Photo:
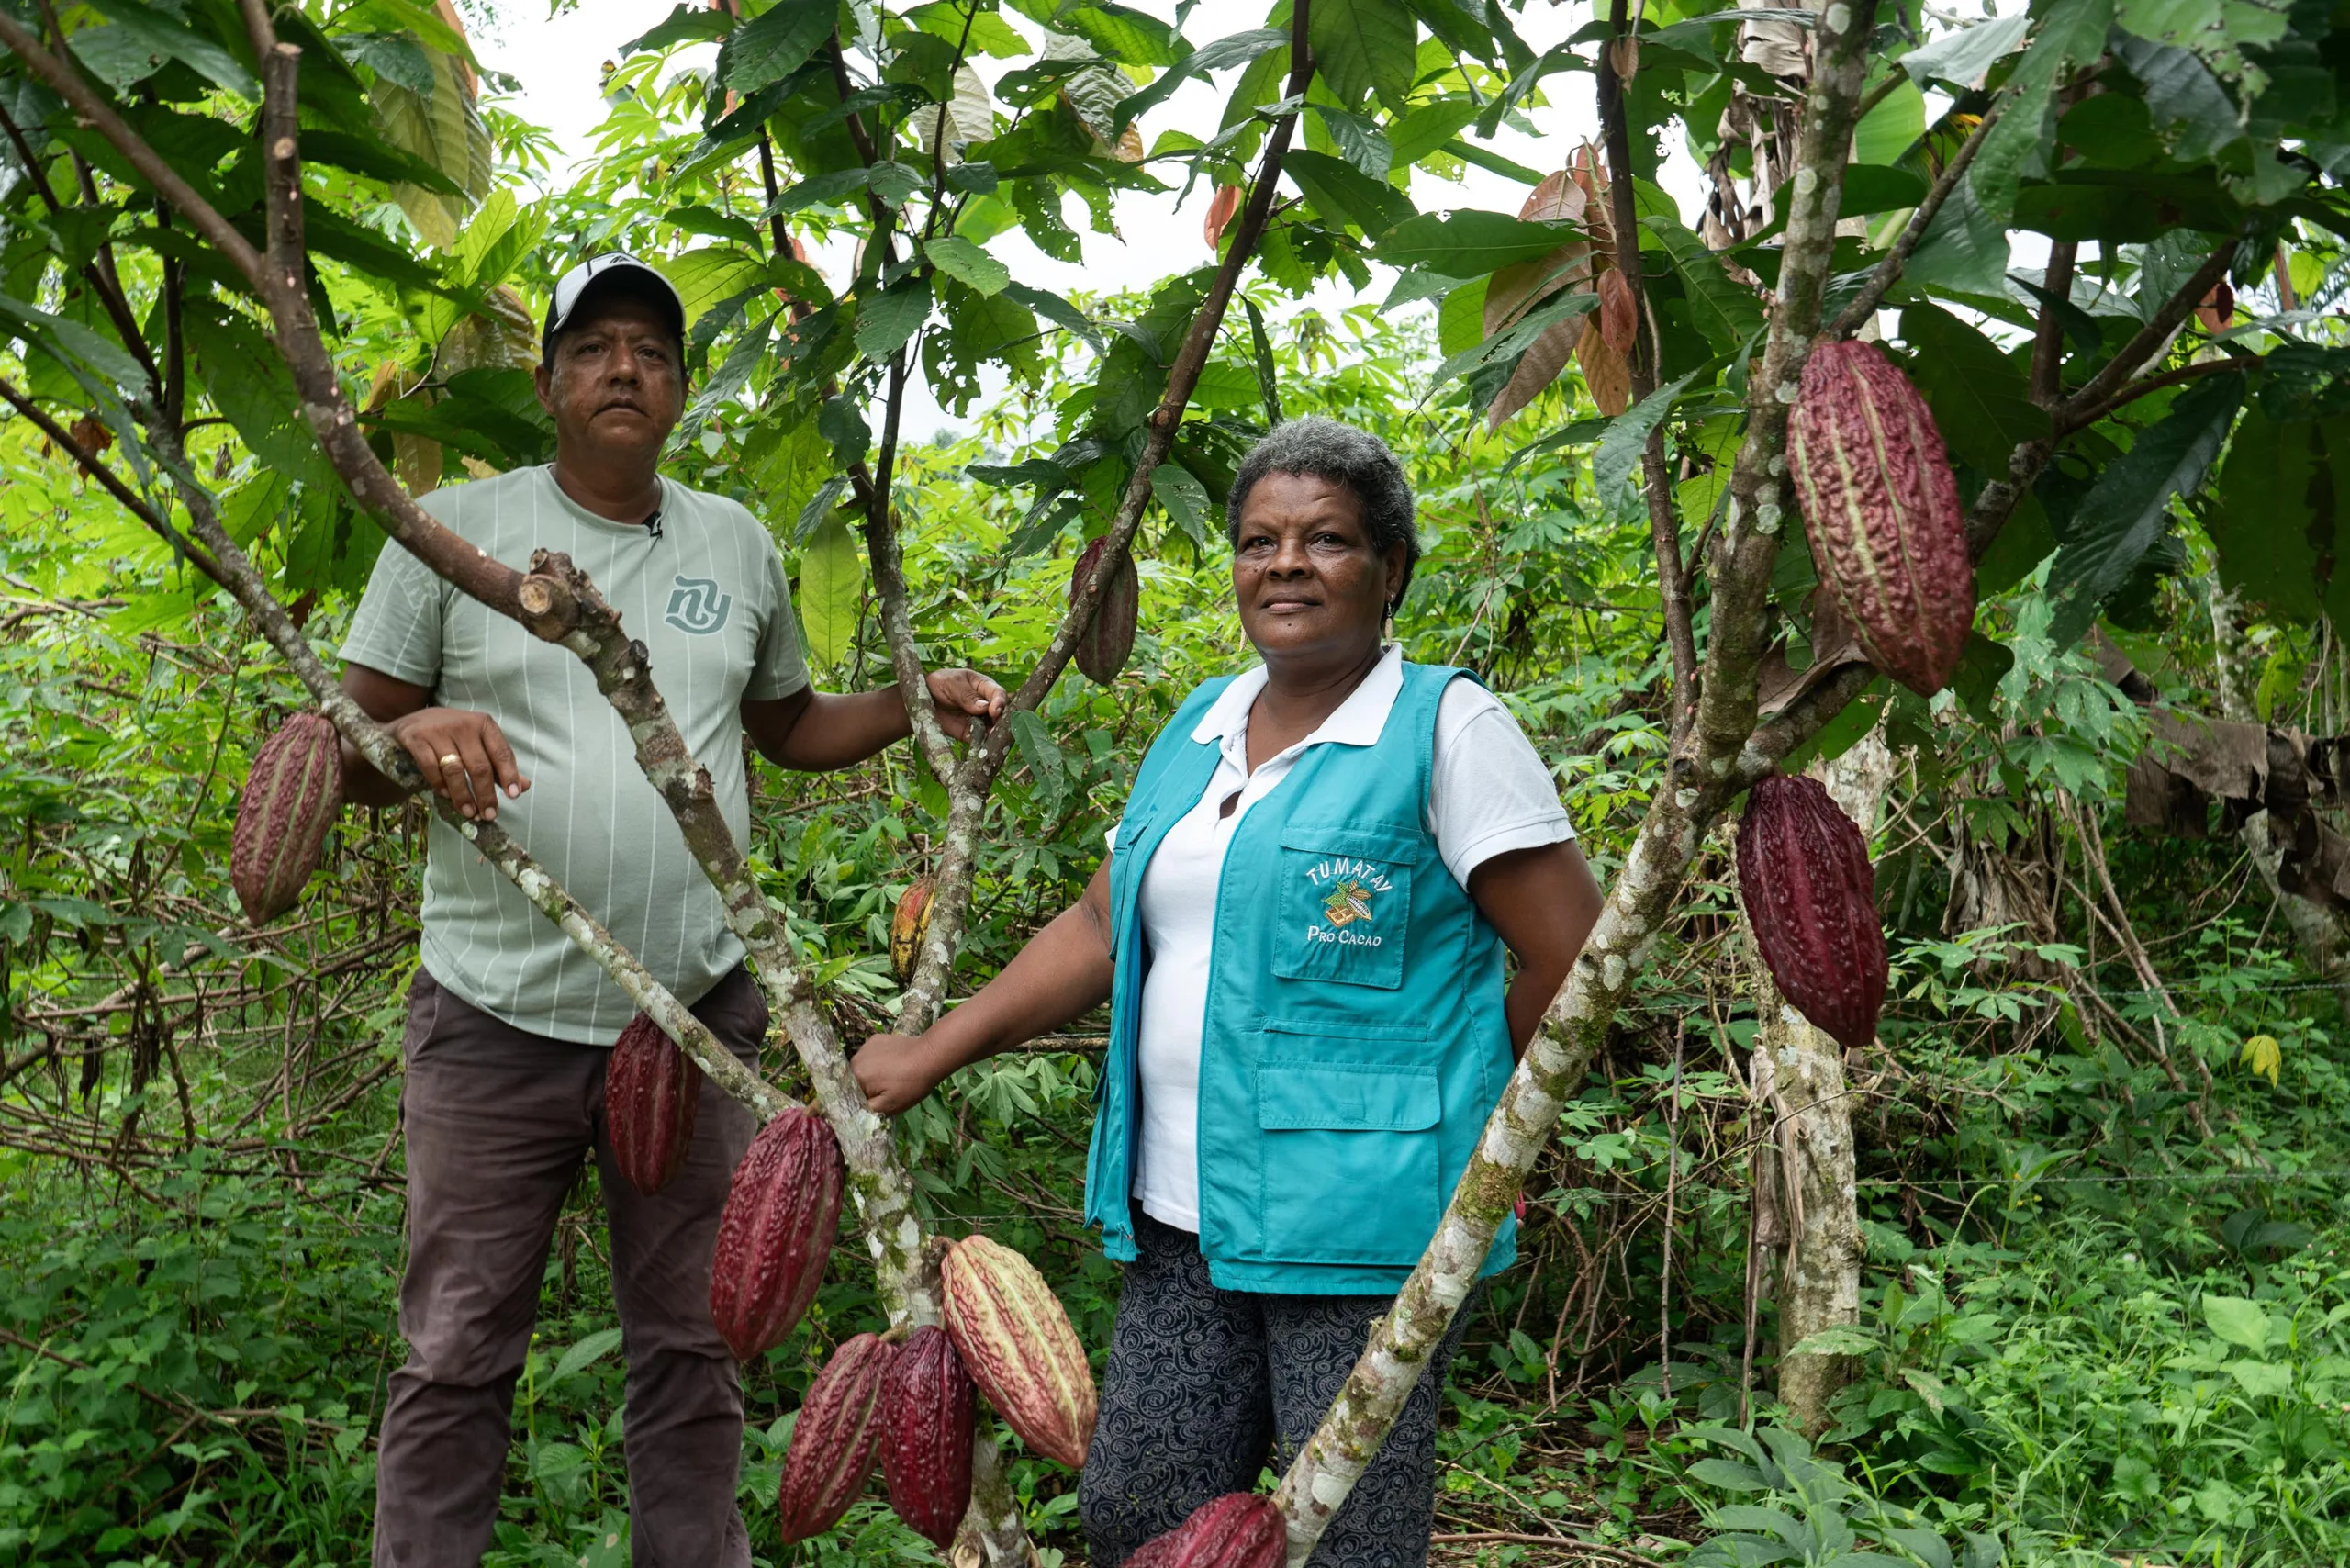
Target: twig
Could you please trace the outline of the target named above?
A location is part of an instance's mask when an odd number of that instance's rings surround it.
[[[2008,99],[2004,96],[1992,105],[1946,165],[1911,217],[1895,244],[1828,330],[1828,337],[1839,341],[1851,337],[1873,316],[1952,192],[1956,188],[1990,130],[2004,111]]]

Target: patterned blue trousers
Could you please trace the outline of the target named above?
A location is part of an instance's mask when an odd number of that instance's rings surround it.
[[[1094,1568],[1116,1568],[1142,1543],[1178,1526],[1193,1509],[1219,1494],[1252,1490],[1266,1464],[1285,1467],[1326,1414],[1393,1296],[1252,1294],[1216,1288],[1193,1236],[1135,1212],[1139,1258],[1127,1266],[1102,1394],[1100,1417],[1080,1484],[1080,1512]],[[1433,1529],[1436,1423],[1445,1372],[1465,1322],[1465,1309],[1416,1384],[1394,1429],[1325,1533],[1309,1568],[1423,1568]]]

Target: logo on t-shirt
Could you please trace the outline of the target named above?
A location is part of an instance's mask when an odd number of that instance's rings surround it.
[[[1327,924],[1308,923],[1304,935],[1308,943],[1373,948],[1384,946],[1380,936],[1370,933],[1375,918],[1374,898],[1392,890],[1393,882],[1372,863],[1349,857],[1327,857],[1304,871],[1305,878],[1322,898],[1321,913]]]
[[[731,596],[722,593],[716,581],[677,576],[665,617],[666,623],[695,636],[714,633],[726,626],[732,604]]]

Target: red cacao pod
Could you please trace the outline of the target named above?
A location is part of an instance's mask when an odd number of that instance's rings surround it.
[[[1139,599],[1138,578],[1130,555],[1125,557],[1106,584],[1092,622],[1079,640],[1074,657],[1079,668],[1092,681],[1105,686],[1114,680],[1132,651],[1138,617]],[[1073,603],[1081,587],[1094,570],[1107,542],[1106,537],[1094,539],[1080,552],[1071,574],[1070,599]]]
[[[778,1495],[783,1540],[788,1543],[807,1540],[833,1528],[860,1493],[875,1462],[882,1433],[880,1406],[883,1385],[896,1351],[874,1334],[859,1334],[840,1345],[809,1388],[796,1420]]]
[[[934,1325],[913,1329],[890,1361],[883,1391],[881,1455],[890,1506],[908,1526],[943,1550],[950,1544],[970,1501],[972,1449],[976,1419],[975,1388],[948,1335]]]
[[[253,757],[231,837],[231,883],[250,921],[258,926],[293,905],[321,860],[326,835],[342,801],[342,781],[339,738],[330,722],[320,712],[304,712],[291,717]]]
[[[1098,1396],[1081,1341],[1042,1274],[1020,1253],[981,1235],[955,1243],[942,1267],[941,1288],[944,1322],[968,1373],[1004,1419],[1032,1450],[1073,1469],[1082,1468],[1098,1415]]]
[[[1126,1568],[1280,1568],[1286,1552],[1286,1529],[1280,1512],[1269,1497],[1249,1494],[1226,1494],[1203,1504],[1175,1529],[1148,1542],[1126,1559]]]
[[[615,1162],[623,1177],[641,1193],[651,1195],[667,1184],[681,1169],[691,1144],[703,1074],[651,1017],[639,1013],[623,1030],[608,1062],[605,1092],[607,1120]]]
[[[1922,695],[1945,688],[1959,664],[1975,615],[1975,585],[1958,494],[1942,438],[1925,402],[1895,365],[1872,342],[1844,342],[1819,344],[1807,362],[1788,433],[1790,468],[1821,585],[1874,665]]]
[[[751,1361],[781,1342],[798,1323],[820,1284],[836,1231],[844,1182],[843,1160],[835,1137],[820,1114],[797,1104],[788,1108],[758,1132],[733,1175],[716,1242],[711,1289],[712,1320],[738,1360]]]
[[[890,933],[890,950],[892,968],[901,985],[910,983],[929,928],[935,888],[933,880],[925,876],[911,884],[895,907]]]
[[[1860,831],[1816,779],[1774,775],[1755,783],[1737,833],[1737,860],[1741,899],[1764,963],[1781,993],[1811,1023],[1849,1048],[1863,1048],[1873,1041],[1887,983],[1887,960],[1866,844]]]

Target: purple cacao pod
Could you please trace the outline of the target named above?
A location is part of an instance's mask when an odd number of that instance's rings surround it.
[[[804,1540],[832,1529],[861,1491],[876,1460],[882,1433],[881,1397],[886,1376],[897,1351],[872,1333],[856,1335],[840,1345],[808,1390],[796,1420],[780,1482],[778,1498],[783,1540],[788,1543]]]
[[[1820,783],[1807,778],[1772,775],[1755,783],[1737,832],[1736,853],[1741,900],[1764,963],[1780,991],[1808,1021],[1849,1048],[1863,1049],[1873,1041],[1887,983],[1887,959],[1865,839]]]
[[[1149,1541],[1126,1559],[1126,1568],[1280,1568],[1286,1552],[1286,1529],[1281,1513],[1269,1497],[1237,1493],[1217,1496],[1197,1509],[1176,1529]]]
[[[321,860],[326,836],[342,801],[342,781],[339,738],[330,722],[320,712],[294,714],[254,756],[233,829],[230,861],[232,886],[250,921],[258,926],[293,905]]]
[[[884,1387],[881,1458],[891,1506],[908,1526],[943,1550],[950,1545],[971,1498],[976,1391],[947,1333],[933,1325],[913,1329],[891,1360]]]
[[[1139,582],[1130,554],[1123,559],[1105,586],[1093,620],[1079,640],[1074,656],[1080,670],[1097,684],[1107,685],[1113,681],[1131,654],[1138,619]],[[1094,570],[1107,543],[1106,537],[1092,540],[1079,554],[1071,575],[1070,598],[1073,603],[1081,587]]]
[[[615,1162],[624,1179],[648,1196],[667,1184],[681,1169],[691,1145],[703,1073],[649,1016],[638,1014],[624,1029],[608,1061],[605,1097],[608,1126]]]
[[[1821,586],[1873,664],[1922,695],[1945,688],[1960,662],[1975,616],[1975,586],[1958,492],[1942,436],[1924,400],[1882,351],[1870,342],[1844,342],[1819,344],[1807,361],[1787,435],[1790,468]]]
[[[780,1343],[801,1318],[822,1279],[837,1227],[845,1172],[838,1143],[829,1126],[815,1112],[794,1104],[760,1129],[733,1175],[716,1242],[711,1288],[711,1318],[736,1357],[747,1362]]]

